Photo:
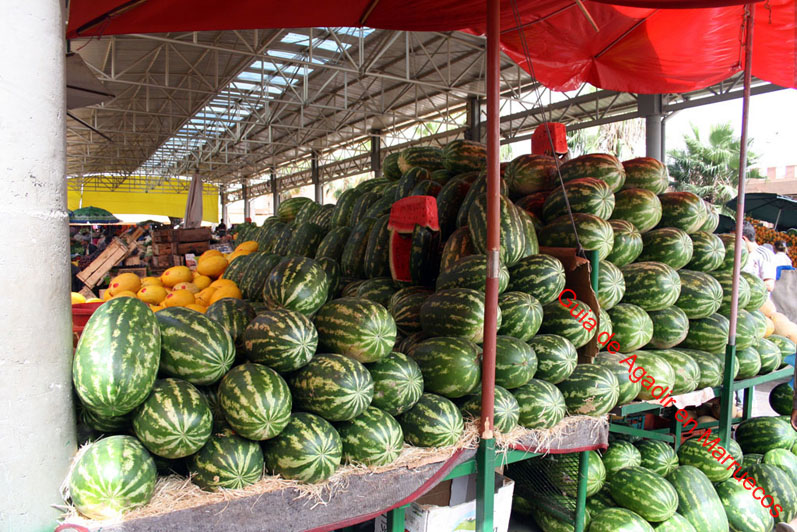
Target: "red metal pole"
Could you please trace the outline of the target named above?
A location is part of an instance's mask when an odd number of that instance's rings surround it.
[[[500,57],[499,39],[500,35],[500,0],[487,0],[487,91],[487,177],[487,274],[485,292],[485,306],[482,375],[482,399],[481,422],[482,439],[493,439],[495,368],[499,274],[500,220],[500,186],[499,103]]]

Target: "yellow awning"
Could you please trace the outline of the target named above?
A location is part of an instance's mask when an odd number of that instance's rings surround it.
[[[92,206],[100,207],[118,215],[133,214],[170,216],[182,218],[185,214],[187,193],[144,192],[134,192],[120,191],[116,192],[106,191],[87,190],[82,192],[82,203],[81,192],[76,190],[68,190],[68,209],[73,210],[81,207]],[[217,187],[206,183],[203,188],[203,221],[214,223],[219,222],[219,193]]]

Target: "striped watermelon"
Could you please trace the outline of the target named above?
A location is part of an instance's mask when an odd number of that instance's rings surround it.
[[[643,250],[639,258],[640,261],[654,261],[664,263],[677,270],[684,267],[693,259],[693,242],[687,233],[680,229],[671,227],[664,227],[647,232],[643,236]]]
[[[595,495],[586,499],[586,509],[591,515],[595,515],[605,509],[610,508],[614,508],[616,503],[611,498],[605,485],[604,488]]]
[[[598,178],[608,183],[612,191],[615,192],[621,189],[625,183],[626,175],[623,166],[620,162],[614,155],[601,153],[596,153],[592,154],[586,154],[570,160],[563,163],[560,168],[562,179],[566,182],[576,179],[588,177]]]
[[[540,334],[529,340],[529,344],[534,350],[538,362],[535,376],[539,379],[555,384],[559,383],[568,378],[576,368],[578,357],[575,346],[565,337],[553,334]]]
[[[446,398],[430,393],[424,393],[415,405],[398,418],[404,433],[405,440],[412,445],[423,447],[443,447],[455,445],[464,431],[464,423],[461,413],[455,404]]]
[[[205,313],[206,317],[215,321],[222,325],[230,335],[234,343],[239,343],[242,339],[244,331],[251,320],[255,317],[256,313],[251,304],[246,300],[234,298],[224,298],[215,302],[209,306]]]
[[[763,497],[761,504],[764,505],[767,498],[771,499],[775,504],[779,504],[782,508],[775,519],[775,523],[787,523],[797,516],[797,488],[787,473],[778,467],[768,463],[759,463],[746,468],[746,472],[767,495]]]
[[[230,428],[225,418],[224,412],[219,403],[218,396],[218,386],[211,386],[209,387],[197,387],[198,390],[204,395],[213,416],[213,431],[220,431],[226,428]]]
[[[351,233],[351,228],[347,226],[333,227],[320,243],[316,251],[315,259],[326,258],[330,258],[336,261],[339,261],[346,243]]]
[[[440,268],[441,273],[450,270],[455,263],[463,257],[475,254],[476,250],[472,242],[469,231],[467,227],[462,227],[455,230],[447,240],[441,253]]]
[[[436,283],[436,290],[440,290],[448,288],[467,288],[484,291],[487,274],[487,256],[483,254],[477,254],[460,258],[446,271],[441,273],[438,277]],[[501,264],[499,268],[499,294],[505,291],[509,282],[509,272],[505,265]]]
[[[515,201],[516,206],[517,206],[538,220],[542,220],[542,214],[545,200],[551,191],[547,190],[545,191],[539,191],[525,196]]]
[[[497,334],[513,337],[523,341],[528,341],[537,334],[543,320],[543,309],[538,300],[531,295],[523,292],[505,292],[499,296],[498,304],[502,315],[502,324]]]
[[[433,292],[427,288],[419,287],[407,287],[399,290],[391,296],[387,306],[388,310],[395,321],[398,332],[405,335],[409,335],[421,331],[420,316],[420,310],[423,303]]]
[[[792,482],[797,488],[797,457],[788,450],[786,449],[774,449],[767,452],[764,456],[763,463],[775,465],[777,467],[786,472]]]
[[[652,319],[642,307],[628,303],[621,303],[608,311],[612,324],[615,341],[621,345],[618,351],[625,353],[629,353],[638,349],[648,344],[652,340],[654,329],[654,325]]]
[[[691,192],[679,191],[659,194],[659,199],[662,205],[662,217],[658,227],[673,227],[681,229],[690,234],[699,231],[706,220],[707,214],[704,202],[701,198]]]
[[[763,304],[767,301],[769,294],[763,280],[756,275],[744,271],[740,273],[747,283],[749,291],[748,302],[744,306],[745,310],[754,311],[760,309]],[[741,296],[739,306],[741,307]]]
[[[392,317],[384,307],[371,301],[354,298],[340,298],[325,304],[318,312],[314,321],[319,337],[319,348],[342,354],[361,362],[375,362],[385,357],[391,352],[396,340],[396,325]]]
[[[701,376],[701,369],[699,365],[692,355],[684,351],[673,349],[662,349],[654,352],[660,357],[667,361],[674,371],[675,377],[675,381],[671,394],[676,395],[690,392],[698,388]]]
[[[413,231],[410,242],[409,261],[409,266],[412,284],[427,286],[433,286],[436,278],[439,274],[440,254],[440,236],[438,232],[422,226],[416,225]],[[394,272],[395,268],[391,267]]]
[[[278,474],[287,479],[292,479],[310,483],[319,483],[330,477],[339,467],[342,457],[342,443],[339,434],[329,422],[316,415],[301,412],[293,414],[289,423],[279,435],[264,444],[264,456],[267,469],[273,474]]]
[[[373,191],[365,191],[358,197],[353,206],[350,221],[350,225],[356,227],[358,223],[366,217],[365,214],[369,211],[370,207],[380,199],[381,195]],[[362,183],[363,184],[370,183],[367,180],[366,182]]]
[[[350,235],[343,248],[339,262],[341,267],[342,276],[358,279],[365,279],[364,266],[364,261],[370,234],[377,222],[377,218],[363,218],[354,226]]]
[[[611,480],[615,473],[624,468],[641,465],[641,455],[638,449],[634,445],[626,441],[618,440],[611,443],[601,457],[605,468],[607,479]]]
[[[448,143],[443,149],[442,154],[442,162],[445,169],[454,174],[472,171],[481,171],[487,166],[487,149],[485,144],[479,142],[468,140],[458,139]]]
[[[689,235],[693,245],[693,257],[687,266],[689,269],[704,272],[709,272],[718,269],[722,264],[724,260],[726,251],[724,241],[717,235],[703,231],[699,231]]]
[[[324,271],[327,275],[329,285],[327,299],[332,299],[340,292],[341,284],[341,277],[342,277],[339,263],[333,259],[329,258],[317,258],[316,262]]]
[[[601,309],[608,310],[617,304],[622,299],[625,292],[625,281],[622,273],[620,269],[612,263],[607,261],[600,261],[598,272],[598,287],[597,296]]]
[[[264,460],[262,450],[259,444],[236,435],[233,431],[227,429],[219,433],[213,434],[206,444],[191,459],[188,469],[192,472],[191,481],[206,490],[214,491],[220,488],[229,489],[239,489],[255,483],[263,476]]]
[[[388,230],[389,214],[386,214],[379,217],[370,231],[363,259],[363,273],[366,278],[389,277],[391,274],[390,270],[389,255],[390,247],[389,243],[390,239],[390,231]]]
[[[680,466],[686,465],[695,467],[701,470],[711,482],[718,483],[731,478],[732,471],[712,454],[712,450],[709,445],[704,446],[697,438],[692,438],[681,445],[677,453]]]
[[[660,349],[667,349],[676,346],[681,343],[688,333],[689,319],[683,310],[676,306],[671,306],[666,309],[650,312],[649,316],[653,324],[653,335],[648,345],[653,348]]]
[[[452,399],[466,396],[474,391],[479,384],[481,376],[481,366],[480,362],[481,350],[478,345],[466,339],[454,337],[436,337],[421,342],[415,345],[411,353],[412,358],[417,362],[422,372],[424,381],[424,390]],[[498,379],[496,371],[496,383],[501,384]]]
[[[707,352],[691,349],[684,349],[680,347],[674,350],[690,356],[698,365],[700,370],[700,375],[698,384],[696,389],[702,389],[708,387],[714,387],[720,385],[722,381],[723,366],[718,357]]]
[[[643,242],[641,234],[631,222],[625,220],[613,219],[608,222],[613,229],[614,239],[612,250],[605,259],[613,263],[618,267],[622,267],[635,261],[643,251]]]
[[[281,307],[296,311],[306,315],[311,315],[323,305],[327,298],[329,287],[329,279],[325,271],[317,262],[312,259],[300,257],[290,257],[282,260],[271,272],[265,283],[263,292],[264,300],[271,308]]]
[[[723,296],[721,305],[717,312],[727,317],[730,315],[731,293],[733,278],[732,272],[728,271],[715,271],[710,274],[721,284],[723,291]],[[745,278],[740,276],[738,283],[738,308],[743,310],[749,301],[750,295],[750,288]]]
[[[253,362],[264,364],[279,372],[286,372],[293,371],[302,367],[308,363],[315,353],[318,342],[318,335],[312,322],[303,314],[285,309],[277,309],[259,314],[245,329],[243,341],[247,358]]]
[[[231,367],[235,359],[235,348],[231,336],[222,325],[200,313],[184,307],[171,307],[155,313],[161,332],[161,348],[160,371],[165,374],[183,379],[198,385],[208,385],[217,382]]]
[[[770,391],[768,400],[770,405],[775,412],[781,415],[790,415],[792,410],[794,391],[790,382],[785,382],[777,385]]]
[[[496,358],[495,383],[509,390],[525,385],[536,373],[538,362],[534,350],[524,341],[508,336],[498,335],[496,341]]]
[[[777,346],[767,338],[760,338],[755,346],[760,358],[761,364],[760,374],[767,374],[780,367],[782,360],[782,354]],[[778,412],[784,415],[790,414],[790,409],[789,412]]]
[[[678,459],[676,454],[672,447],[666,442],[657,440],[645,440],[637,443],[637,448],[640,452],[641,458],[641,466],[658,474],[666,477],[678,467]]]
[[[547,511],[545,506],[540,506],[532,505],[531,510],[531,514],[540,530],[544,532],[572,532],[574,528],[570,521],[564,521],[557,517]],[[589,511],[585,512],[585,531],[590,520]],[[566,502],[567,498],[563,496],[557,497]],[[560,502],[560,504],[568,504],[565,502]],[[554,494],[549,496],[554,499]]]
[[[584,302],[564,294],[562,298],[564,305],[557,300],[543,307],[544,319],[539,331],[545,334],[557,334],[570,340],[575,347],[579,348],[588,343],[596,333],[597,325],[595,315],[590,307]]]
[[[540,232],[540,244],[544,246],[559,247],[576,247],[579,243],[584,250],[597,250],[600,261],[606,258],[613,248],[614,237],[611,225],[606,221],[591,214],[575,213],[572,218],[578,234],[577,239],[570,217],[566,216],[558,218],[544,226]]]
[[[761,502],[753,498],[751,490],[746,489],[741,481],[732,478],[715,485],[716,492],[722,502],[731,530],[747,532],[769,532],[773,530],[775,523],[768,509],[764,508]]]
[[[374,392],[372,405],[381,409],[394,416],[401,414],[413,406],[421,397],[424,387],[422,372],[416,361],[399,352],[394,351],[382,360],[366,366],[374,382]]]
[[[238,283],[244,299],[252,301],[262,301],[262,297],[263,287],[268,276],[271,271],[282,259],[279,255],[259,252],[249,255],[252,259],[248,268],[243,271],[241,280]],[[312,248],[313,255],[315,251],[315,245]],[[309,252],[306,256],[310,256]]]
[[[615,532],[619,530],[626,532],[651,532],[655,529],[639,515],[629,510],[622,508],[608,508],[597,513],[592,519],[589,530],[592,532]]]
[[[550,222],[560,216],[568,215],[568,202],[570,207],[570,212],[591,214],[605,220],[609,218],[614,208],[614,195],[608,184],[603,180],[591,177],[587,177],[570,181],[561,186],[554,189],[545,201],[543,208],[543,217],[546,222]]]
[[[427,169],[431,171],[443,168],[443,152],[440,148],[429,146],[415,146],[403,149],[399,154],[397,162],[398,167],[403,175],[413,167],[418,167]]]
[[[103,434],[124,433],[130,432],[130,427],[132,420],[132,412],[121,416],[104,416],[97,414],[86,408],[82,405],[78,404],[78,420],[93,430]]]
[[[556,386],[548,382],[532,378],[528,383],[511,391],[519,406],[519,414],[518,423],[525,428],[546,430],[556,426],[566,415],[567,407],[564,395]]]
[[[227,421],[232,429],[245,438],[253,440],[263,440],[271,438],[280,433],[289,422],[291,415],[292,399],[288,386],[277,372],[260,364],[246,363],[231,369],[220,382],[218,392],[218,401]]]
[[[161,336],[157,320],[146,304],[134,298],[121,297],[109,300],[98,308],[89,319],[80,337],[73,360],[73,381],[75,389],[83,404],[94,413],[105,416],[118,416],[128,413],[145,400],[155,380],[161,352]]]
[[[501,196],[500,201],[500,261],[510,267],[516,263],[525,256],[527,242],[523,224],[517,207],[505,196]],[[487,253],[487,195],[476,197],[468,212],[467,222],[473,244],[476,250],[482,253]]]
[[[637,358],[634,362],[635,367],[642,367],[646,369],[646,374],[655,378],[655,386],[648,385],[646,388],[643,384],[637,397],[641,400],[648,400],[655,399],[653,392],[660,387],[665,390],[658,395],[661,396],[666,395],[667,389],[671,390],[674,388],[676,379],[674,370],[671,364],[664,358],[659,355],[659,351],[639,351],[634,354]]]
[[[795,439],[794,431],[788,423],[776,417],[758,417],[745,420],[738,425],[735,437],[745,454],[750,453],[764,454],[770,450],[780,448],[789,449],[793,446]]]
[[[675,514],[678,506],[678,494],[671,484],[661,475],[640,466],[631,466],[617,471],[612,477],[609,483],[609,488],[612,498],[621,506],[638,514],[648,521],[655,522],[665,521]]]
[[[372,466],[382,466],[390,464],[397,459],[403,448],[403,433],[400,425],[391,415],[375,407],[368,407],[363,413],[351,420],[339,423],[336,427],[342,441],[343,459],[348,462],[361,463]]]
[[[413,195],[413,192],[416,186],[424,181],[431,181],[431,173],[429,170],[419,167],[413,167],[404,172],[398,183],[397,189],[394,197],[394,201]]]
[[[378,304],[386,308],[393,294],[398,290],[396,284],[391,277],[375,277],[367,280],[358,287],[357,294],[357,298],[365,299]]]
[[[157,478],[156,466],[152,458],[140,442],[131,436],[117,435],[95,441],[79,456],[72,469],[69,478],[69,495],[74,506],[80,513],[91,519],[118,519],[126,512],[149,502],[153,494]]]
[[[429,335],[421,331],[412,334],[397,341],[394,347],[395,350],[400,353],[412,353],[414,346],[424,340],[428,339]]]
[[[766,338],[775,344],[779,348],[784,359],[789,356],[795,354],[797,347],[794,342],[790,339],[780,335],[776,334],[771,335]]]
[[[439,291],[428,297],[421,307],[420,314],[421,325],[424,332],[431,336],[450,336],[461,337],[477,343],[482,343],[484,328],[484,295],[474,290],[465,288],[452,288]],[[501,315],[499,307],[497,317],[497,327],[501,328]]]
[[[613,326],[611,322],[611,319],[607,311],[602,308],[599,310],[599,314],[598,337],[602,343],[602,345],[608,344],[610,338],[613,333]]]
[[[401,176],[401,171],[398,166],[398,160],[400,153],[395,151],[394,153],[388,154],[382,161],[382,168],[384,176],[391,181],[397,181]]]
[[[761,369],[761,360],[757,350],[753,347],[738,348],[737,346],[736,355],[739,365],[739,370],[736,379],[747,379],[753,377],[759,373]]]
[[[323,239],[327,232],[323,228],[316,224],[309,222],[298,224],[294,231],[288,247],[287,256],[303,256],[313,258],[315,255],[317,247]]]
[[[206,443],[212,432],[212,414],[205,398],[191,383],[182,380],[169,378],[156,381],[150,395],[138,409],[133,418],[133,429],[138,438],[150,452],[156,455],[171,459],[181,458],[195,453]]]
[[[640,306],[647,311],[661,310],[675,304],[680,294],[680,279],[678,273],[668,265],[658,262],[639,262],[625,266],[621,270],[625,279],[626,289],[622,302]],[[612,321],[616,329],[616,322]]]
[[[505,177],[513,197],[522,197],[540,191],[546,191],[554,188],[557,174],[556,167],[556,162],[553,157],[546,155],[527,154],[514,158],[506,168]]]
[[[579,364],[568,378],[557,385],[564,397],[567,407],[567,411],[572,415],[603,416],[615,407],[619,394],[619,382],[613,372],[608,368],[596,365],[586,364]]]
[[[513,394],[501,386],[495,385],[494,396],[494,426],[499,432],[508,433],[512,431],[518,424],[520,408],[518,403]],[[461,407],[463,416],[479,420],[481,415],[482,397],[480,392],[468,397]]]
[[[576,462],[569,457],[552,455],[547,456],[542,460],[548,464],[546,475],[550,481],[558,490],[570,497],[576,497],[578,489],[578,474]],[[604,486],[606,478],[606,471],[600,457],[596,451],[587,451],[587,480],[585,493],[589,497],[599,493]]]
[[[666,191],[669,185],[669,174],[666,165],[657,159],[650,157],[640,157],[622,162],[626,174],[626,178],[623,188],[639,188],[649,190],[656,194],[660,194]]]
[[[339,354],[317,354],[308,364],[290,376],[289,382],[293,395],[294,405],[299,410],[315,413],[330,421],[345,421],[358,417],[370,404],[374,394],[374,385],[372,377],[364,365],[357,361]]]
[[[308,203],[313,203],[312,199],[301,197],[294,197],[281,201],[278,206],[276,215],[283,223],[289,223],[293,221],[300,210]]]
[[[617,353],[611,353],[604,351],[598,353],[593,362],[594,364],[606,367],[614,374],[617,379],[619,384],[619,388],[617,404],[620,405],[628,404],[638,396],[641,389],[641,382],[637,381],[635,382],[630,379],[627,362],[621,363],[628,355]]]
[[[640,233],[644,233],[652,229],[658,225],[662,217],[662,206],[658,196],[652,192],[648,190],[637,188],[631,188],[615,193],[615,207],[612,215],[612,219],[626,220],[634,225]]]
[[[486,174],[481,174],[478,178],[474,180],[459,208],[456,219],[456,227],[468,226],[468,215],[475,201],[479,198],[485,198],[487,194],[487,178]],[[508,188],[505,181],[502,178],[499,183],[500,194],[505,197],[508,193]]]
[[[725,250],[725,254],[722,263],[717,268],[717,270],[724,271],[731,271],[733,267],[735,248],[735,234],[720,234],[719,237],[723,242]],[[744,267],[747,262],[749,254],[746,245],[741,245],[741,262],[740,267]]]
[[[704,204],[706,212],[706,219],[702,226],[700,227],[700,231],[704,231],[710,233],[715,232],[719,224],[719,213],[716,206],[705,200],[704,199]]]
[[[729,528],[728,521],[723,506],[710,481],[700,470],[692,466],[685,465],[677,468],[665,477],[678,493],[678,512],[690,522],[697,532],[727,532]]]
[[[537,237],[537,233],[542,227],[542,223],[532,215],[517,207],[517,212],[524,230],[526,243],[522,257],[525,257],[538,254],[539,252],[539,242]]]
[[[681,290],[675,305],[683,311],[689,319],[698,319],[705,318],[717,312],[722,304],[723,288],[719,281],[707,273],[683,269],[679,271]]]
[[[543,254],[538,254],[524,258],[509,269],[510,279],[508,290],[528,293],[537,299],[542,306],[554,301],[565,287],[565,271],[561,261],[554,256]]]
[[[445,184],[437,195],[436,199],[438,214],[438,221],[442,238],[447,239],[454,232],[457,227],[456,220],[459,209],[465,198],[471,186],[471,182],[461,177],[456,177]]]

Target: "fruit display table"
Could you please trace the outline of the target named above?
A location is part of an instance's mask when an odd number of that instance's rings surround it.
[[[263,531],[298,532],[305,531],[320,532],[331,531],[369,520],[381,514],[388,513],[388,531],[404,531],[404,507],[445,480],[477,472],[477,461],[473,438],[467,432],[459,446],[436,450],[424,450],[415,457],[401,457],[395,467],[385,467],[375,470],[353,467],[344,468],[325,484],[309,486],[287,481],[269,482],[268,478],[239,492],[214,493],[206,492],[197,495],[198,489],[184,481],[186,495],[167,487],[166,482],[160,485],[150,506],[131,512],[124,520],[116,522],[86,520],[79,517],[69,517],[55,532],[142,532],[156,530],[163,532],[191,530],[195,532],[227,530],[233,522],[236,532]],[[606,418],[569,417],[550,430],[518,430],[498,440],[494,465],[500,466],[548,453],[567,453],[604,448],[608,445],[608,423]]]

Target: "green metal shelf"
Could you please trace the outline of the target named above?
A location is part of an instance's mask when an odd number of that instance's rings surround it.
[[[734,381],[732,388],[734,391],[752,388],[757,385],[794,376],[794,368],[790,366],[787,366],[765,375],[759,375],[749,379]],[[716,396],[722,392],[722,386],[712,388]]]

